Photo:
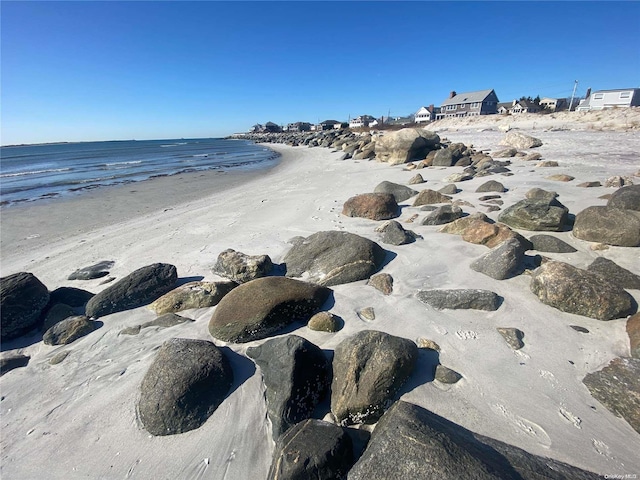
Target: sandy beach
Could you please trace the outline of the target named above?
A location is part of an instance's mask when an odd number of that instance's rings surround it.
[[[399,221],[422,237],[414,243],[400,246],[380,244],[395,255],[382,271],[394,276],[393,294],[386,296],[362,281],[335,286],[331,312],[345,320],[344,328],[336,333],[316,332],[301,324],[293,332],[330,351],[351,334],[364,329],[378,330],[413,340],[426,337],[441,345],[440,362],[461,373],[464,378],[453,386],[431,381],[419,367],[403,388],[401,398],[428,409],[475,432],[602,475],[640,474],[640,435],[591,396],[581,380],[619,356],[630,356],[624,318],[605,322],[563,312],[542,304],[530,290],[528,274],[497,281],[468,268],[488,248],[465,242],[458,236],[439,232],[439,227],[420,225],[425,212],[403,201]],[[31,356],[28,366],[6,373],[1,380],[1,471],[2,479],[158,478],[266,479],[274,448],[266,413],[261,372],[245,355],[247,348],[262,343],[228,344],[212,338],[206,327],[215,307],[180,312],[195,321],[164,329],[148,328],[136,336],[118,335],[122,329],[154,319],[156,314],[144,307],[102,317],[103,327],[67,346],[46,346],[36,338],[22,338],[3,344],[2,348]],[[433,167],[411,171],[404,166],[361,160],[340,160],[342,154],[328,149],[269,145],[282,156],[278,166],[261,172],[190,174],[93,191],[79,197],[3,209],[1,216],[1,276],[23,271],[34,273],[50,290],[67,285],[96,292],[106,288],[101,279],[70,282],[66,277],[75,270],[107,259],[115,262],[110,274],[118,280],[138,268],[161,261],[175,265],[181,281],[219,278],[210,271],[219,253],[229,248],[251,255],[266,254],[279,264],[291,246],[289,239],[327,230],[348,231],[378,242],[377,221],[341,215],[344,202],[353,195],[370,192],[383,180],[405,185],[418,171],[427,183],[412,186],[415,190],[443,188],[445,176],[462,171],[462,167]],[[483,212],[496,221],[500,211],[488,212],[475,189],[489,179],[500,180],[509,190],[501,195],[505,208],[521,199],[533,187],[556,191],[573,215],[589,206],[607,204],[600,196],[616,190],[608,187],[581,188],[577,184],[621,175],[634,177],[639,167],[640,137],[627,116],[596,128],[549,119],[549,125],[511,122],[511,126],[542,140],[541,159],[559,162],[559,167],[538,167],[517,157],[512,159],[511,176],[496,175],[458,183],[459,192],[453,198],[468,202],[464,213]],[[236,377],[229,396],[201,428],[182,434],[154,438],[142,428],[135,413],[139,386],[160,344],[173,337],[213,340],[229,357]],[[435,310],[415,299],[416,291],[428,288],[487,288],[505,298],[498,311]],[[636,273],[640,273],[638,248],[612,246],[602,251],[566,232],[550,233],[578,249],[575,253],[544,253],[549,257],[583,269],[601,255]],[[440,136],[488,152],[498,151],[505,134],[496,123],[452,123],[433,124]],[[496,327],[515,327],[525,332],[525,348],[513,351],[496,331]],[[365,307],[373,307],[376,319],[366,322],[356,312]],[[576,178],[569,182],[549,181],[546,177],[561,172]],[[63,350],[70,353],[63,363],[50,365],[49,360]],[[580,325],[591,333],[580,333],[569,326]],[[414,223],[402,223],[417,213],[420,217]],[[640,303],[640,290],[628,291]],[[538,232],[519,231],[526,237]]]

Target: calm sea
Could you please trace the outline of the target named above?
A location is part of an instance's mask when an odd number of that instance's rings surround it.
[[[182,139],[176,140],[122,141],[73,143],[0,147],[0,205],[7,205],[72,194],[104,186],[135,182],[157,177],[204,170],[255,169],[273,166],[277,161],[278,154],[262,146],[243,140],[211,139]]]

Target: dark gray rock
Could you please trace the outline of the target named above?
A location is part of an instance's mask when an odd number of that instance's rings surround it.
[[[377,331],[365,330],[359,332],[340,343],[335,349],[333,364],[333,381],[331,387],[331,410],[339,423],[343,425],[365,423],[373,423],[378,420],[411,373],[417,360],[418,352],[416,344],[409,340]]]
[[[502,336],[512,349],[518,350],[525,346],[522,340],[524,337],[524,333],[520,330],[516,328],[510,327],[498,327],[497,330]]]
[[[395,198],[396,202],[399,203],[405,201],[413,196],[418,194],[419,192],[406,186],[394,183],[387,181],[383,181],[374,188],[374,193],[385,193],[392,194]]]
[[[93,321],[84,316],[74,316],[61,321],[55,324],[44,333],[43,338],[43,342],[47,345],[66,345],[90,333],[99,328],[98,322]]]
[[[381,233],[380,239],[384,243],[398,246],[414,242],[418,236],[413,231],[409,230],[405,230],[401,224],[394,220],[386,222],[383,226],[376,230]]]
[[[624,186],[613,193],[607,203],[607,206],[614,208],[638,211],[640,211],[640,185],[630,185],[628,186]]]
[[[51,306],[47,312],[43,321],[42,331],[46,331],[57,323],[68,318],[76,315],[76,313],[72,307],[66,304],[56,303]]]
[[[626,325],[626,331],[629,338],[629,342],[630,352],[631,356],[635,358],[640,358],[640,313],[636,313],[628,318]]]
[[[344,216],[367,218],[373,220],[385,220],[397,217],[399,213],[399,209],[394,195],[387,193],[365,193],[349,198],[344,204],[342,212]]]
[[[87,304],[86,311],[87,316],[95,318],[130,309],[139,307],[149,303],[173,289],[177,280],[177,272],[175,266],[161,263],[156,263],[136,270],[91,298]]]
[[[152,327],[167,328],[188,322],[192,322],[195,320],[171,313],[166,313],[151,321],[131,327],[126,328],[120,331],[120,334],[137,335],[142,329]]]
[[[369,278],[374,273],[380,269],[385,259],[386,252],[375,242],[351,233],[335,231],[325,231],[316,233],[306,238],[303,242],[293,246],[283,259],[287,268],[287,277],[297,277],[308,276],[307,280],[322,285],[329,286],[352,282]]]
[[[94,294],[85,290],[71,287],[60,287],[50,292],[50,305],[53,305],[57,303],[68,305],[75,308],[84,307]]]
[[[487,290],[471,289],[452,289],[448,290],[422,290],[417,293],[417,297],[420,301],[429,305],[436,309],[474,309],[479,310],[494,311],[498,309],[501,303],[501,297],[495,293]]]
[[[560,239],[553,236],[540,234],[542,235],[532,235],[529,239],[533,246],[533,249],[541,252],[560,253],[572,253],[577,251],[577,249]]]
[[[640,246],[640,212],[609,207],[599,206],[591,206],[580,212],[576,215],[573,230],[573,235],[577,238],[584,240],[612,245],[629,247]]]
[[[571,328],[578,332],[583,333],[590,333],[589,330],[583,327],[576,325],[570,325]]]
[[[518,448],[472,432],[425,409],[403,401],[397,401],[379,421],[364,453],[349,472],[348,480],[431,479],[449,480],[472,479],[516,479],[597,480],[600,476],[551,459],[536,456]]]
[[[19,368],[25,367],[29,364],[30,357],[26,355],[13,353],[15,354],[9,354],[0,358],[0,376],[1,376],[10,371]]]
[[[239,283],[245,283],[251,280],[268,276],[273,267],[273,263],[268,255],[259,255],[251,256],[231,249],[227,249],[219,254],[216,263],[212,268],[212,272]]]
[[[138,403],[138,414],[144,428],[153,435],[168,435],[186,432],[200,427],[222,402],[228,393],[233,381],[233,372],[227,359],[219,349],[211,342],[200,340],[173,338],[162,345],[142,381],[140,389],[140,397]]]
[[[630,294],[618,286],[591,272],[577,268],[562,262],[550,261],[543,264],[532,273],[531,289],[538,297],[544,303],[565,312],[571,313],[601,320],[610,320],[624,317],[634,312],[634,301]]]
[[[443,365],[437,365],[435,369],[435,379],[442,383],[447,384],[454,384],[463,378],[461,374]]]
[[[609,282],[616,284],[625,289],[640,289],[640,276],[620,266],[611,260],[604,257],[597,257],[587,268],[587,270],[601,276]]]
[[[225,295],[238,286],[237,282],[225,280],[225,281],[204,282],[204,281],[189,282],[174,289],[159,298],[149,305],[149,308],[158,314],[173,313],[188,309],[197,308],[205,308],[217,305]]]
[[[418,206],[435,204],[442,203],[451,203],[451,199],[445,195],[436,191],[429,189],[425,189],[420,192],[414,201],[413,206]]]
[[[331,379],[331,366],[321,349],[304,338],[294,335],[267,340],[261,346],[247,348],[247,355],[254,360],[261,370],[266,391],[267,412],[272,424],[272,434],[274,441],[295,424],[311,417],[315,408],[327,393]]]
[[[475,271],[482,273],[492,278],[499,280],[510,278],[518,274],[525,256],[526,247],[516,238],[511,238],[502,243],[471,263],[470,268]]]
[[[438,192],[444,195],[452,195],[457,193],[460,191],[454,183],[450,183],[439,189]]]
[[[545,190],[540,188],[532,188],[525,193],[525,197],[530,200],[534,200],[543,201],[547,203],[553,203],[558,196],[557,192]]]
[[[19,337],[37,326],[42,312],[49,302],[49,292],[45,285],[31,273],[22,272],[0,278],[0,340],[5,341]]]
[[[476,193],[495,192],[506,192],[507,190],[502,183],[494,180],[491,180],[486,182],[481,185],[476,189]]]
[[[103,277],[109,274],[109,269],[112,268],[115,263],[114,261],[101,261],[96,264],[76,270],[68,276],[68,280],[89,280]]]
[[[437,151],[434,157],[432,162],[432,166],[442,166],[449,167],[453,165],[457,159],[454,155],[454,150],[449,148],[444,148]]]
[[[524,199],[507,208],[499,215],[498,220],[514,228],[537,231],[562,231],[568,219],[568,209],[556,201],[550,202],[543,200],[538,200]]]
[[[268,476],[268,480],[285,480],[340,479],[345,478],[353,462],[353,448],[351,439],[342,427],[320,420],[308,419],[292,427],[277,441],[272,464]]]
[[[453,205],[442,205],[437,208],[424,218],[422,225],[441,225],[446,224],[452,222],[457,219],[462,217],[463,213],[462,209],[460,207]]]
[[[583,381],[593,397],[603,404],[606,408],[617,416],[624,418],[635,431],[640,433],[640,359],[630,358],[615,358],[606,366],[602,370],[586,375]]]
[[[209,332],[215,338],[230,342],[243,343],[264,338],[270,335],[296,320],[307,320],[316,313],[329,297],[331,290],[325,287],[284,277],[264,277],[241,285],[225,296],[217,306],[209,323]]]

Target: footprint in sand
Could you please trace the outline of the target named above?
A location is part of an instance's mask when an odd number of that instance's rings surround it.
[[[546,448],[550,447],[552,442],[545,430],[539,425],[529,420],[519,416],[511,412],[502,404],[494,404],[492,407],[497,413],[506,418],[518,433],[523,433],[536,439],[540,445]]]
[[[206,458],[189,468],[185,473],[185,478],[191,480],[198,480],[211,476],[206,474],[210,463],[210,458]]]
[[[438,334],[443,335],[443,336],[448,334],[448,330],[445,328],[439,325],[436,325],[435,324],[434,329]]]
[[[478,334],[476,332],[468,330],[460,330],[455,332],[456,336],[462,340],[469,340],[473,339],[474,340],[478,338]]]
[[[579,429],[581,429],[580,425],[582,421],[579,417],[575,415],[571,412],[562,406],[561,405],[558,411],[559,415],[567,421],[571,423],[575,427]]]
[[[608,445],[601,441],[593,438],[592,437],[591,442],[593,447],[596,452],[600,455],[604,456],[609,459],[615,458],[611,455],[610,450]]]

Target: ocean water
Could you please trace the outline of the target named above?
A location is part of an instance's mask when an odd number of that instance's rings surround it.
[[[4,206],[81,193],[86,190],[108,186],[141,181],[161,176],[168,176],[188,172],[211,170],[252,170],[258,168],[267,168],[276,164],[278,154],[262,146],[243,140],[213,139],[181,139],[175,140],[121,141],[70,143],[0,147],[0,205]]]

